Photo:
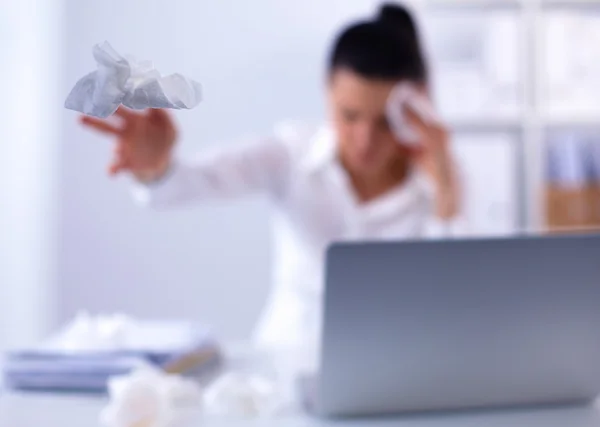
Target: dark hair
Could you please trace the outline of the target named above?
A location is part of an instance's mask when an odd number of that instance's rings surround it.
[[[331,73],[338,69],[347,69],[367,78],[389,80],[409,80],[422,83],[426,83],[428,76],[427,65],[421,47],[417,26],[410,11],[405,7],[399,4],[386,3],[381,6],[377,15],[374,19],[356,22],[347,27],[340,33],[335,42],[329,58],[329,72]]]

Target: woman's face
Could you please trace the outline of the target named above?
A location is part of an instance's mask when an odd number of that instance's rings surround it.
[[[348,168],[357,173],[376,174],[400,156],[406,156],[407,152],[398,141],[392,132],[386,116],[386,106],[389,95],[396,82],[366,79],[351,71],[341,69],[333,72],[329,81],[329,106],[333,124],[338,138],[338,152],[341,159]]]

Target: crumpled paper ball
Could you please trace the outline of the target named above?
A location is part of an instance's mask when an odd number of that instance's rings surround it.
[[[182,425],[192,416],[197,414],[202,406],[202,393],[199,386],[194,382],[177,375],[169,375],[149,365],[137,370],[128,375],[115,377],[109,381],[108,386],[110,402],[100,415],[100,422],[107,427],[174,427]]]
[[[209,386],[205,391],[203,399],[203,409],[205,414],[211,416],[251,418],[263,418],[277,415],[285,409],[285,402],[281,399],[281,394],[276,382],[261,376],[238,372],[230,372],[224,374]]]
[[[201,423],[202,418],[257,419],[275,418],[295,410],[295,401],[286,390],[292,385],[293,371],[288,374],[289,364],[278,363],[279,358],[272,358],[260,353],[259,358],[263,365],[250,361],[250,365],[233,364],[205,386],[200,387],[198,383],[181,375],[169,374],[151,365],[144,365],[127,375],[112,378],[108,383],[109,403],[101,414],[101,423],[106,427],[180,427],[190,421]]]
[[[123,56],[116,52],[108,42],[93,46],[93,55],[97,65],[97,70],[90,73],[79,79],[69,94],[65,102],[65,108],[77,111],[87,115],[105,118],[113,114],[121,104],[129,108],[137,110],[151,108],[191,109],[198,105],[202,97],[202,89],[200,84],[180,74],[173,74],[163,77],[154,67],[152,61],[139,61],[130,55]]]

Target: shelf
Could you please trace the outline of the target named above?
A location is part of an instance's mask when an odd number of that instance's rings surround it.
[[[529,0],[427,0],[425,3],[425,7],[439,10],[440,9],[473,9],[487,11],[490,9],[519,9]]]
[[[519,130],[524,126],[523,121],[518,118],[503,118],[481,117],[475,117],[471,118],[447,118],[446,121],[448,127],[454,131],[470,131],[474,132],[495,131],[507,131],[511,132]]]
[[[596,128],[600,129],[600,113],[596,116],[588,115],[584,115],[572,117],[556,116],[551,116],[512,118],[491,118],[487,117],[459,118],[446,118],[445,122],[450,129],[460,131],[496,131],[500,130],[507,131],[511,131],[520,130],[534,123],[534,126],[545,128]]]
[[[518,9],[530,4],[534,0],[425,0],[425,8],[444,9],[478,9],[482,10],[493,9]],[[537,7],[542,9],[549,8],[600,8],[600,0],[538,0]]]
[[[597,115],[580,115],[572,117],[558,116],[546,116],[542,118],[541,123],[544,127],[557,128],[600,128],[600,111]]]
[[[518,203],[519,219],[518,230],[543,230],[545,209],[538,201],[545,185],[545,142],[549,134],[572,130],[587,135],[600,135],[600,106],[580,111],[563,108],[550,109],[546,100],[545,84],[547,70],[544,53],[547,47],[546,20],[551,15],[574,15],[600,17],[600,0],[413,0],[422,6],[421,10],[430,16],[440,17],[440,22],[449,22],[445,19],[458,14],[477,15],[477,20],[487,17],[512,15],[517,19],[520,33],[519,38],[520,83],[522,90],[520,103],[520,114],[506,114],[500,118],[491,117],[487,111],[473,109],[472,115],[461,116],[456,109],[446,109],[450,114],[443,116],[449,129],[459,138],[469,134],[500,133],[518,135],[517,139],[520,143],[518,150],[519,161],[514,172],[519,186]],[[578,43],[588,43],[588,49],[593,47],[594,40],[579,40]]]
[[[600,0],[542,0],[541,4],[543,9],[553,9],[557,8],[564,9],[585,9],[589,8],[598,9],[600,8]]]
[[[429,6],[468,7],[488,8],[491,7],[520,7],[528,0],[426,0],[425,5]]]

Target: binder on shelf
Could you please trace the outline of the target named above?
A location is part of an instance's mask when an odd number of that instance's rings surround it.
[[[598,148],[583,133],[570,132],[556,135],[547,142],[547,166],[545,196],[546,226],[549,232],[572,232],[579,231],[583,232],[600,229],[600,207],[598,202],[600,193],[598,185],[599,181],[594,178],[594,169],[592,152]]]
[[[590,207],[591,215],[595,228],[600,229],[600,135],[590,136],[588,146],[589,154],[588,158],[591,172],[592,183],[590,193]]]

